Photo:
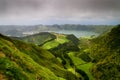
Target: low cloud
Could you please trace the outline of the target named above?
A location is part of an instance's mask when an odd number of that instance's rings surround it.
[[[30,19],[45,20],[52,19],[63,20],[61,19],[68,20],[87,20],[91,19],[108,20],[120,20],[120,4],[119,6],[120,0],[0,0],[0,20],[26,20]]]

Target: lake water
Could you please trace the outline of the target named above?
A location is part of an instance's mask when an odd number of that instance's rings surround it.
[[[81,37],[89,37],[93,35],[98,36],[100,34],[90,31],[83,31],[69,30],[61,30],[57,31],[41,31],[44,32],[53,32],[63,34],[74,34],[76,37],[80,38]],[[33,32],[25,32],[24,31],[23,36],[35,34],[40,32],[35,32],[31,31]]]
[[[88,31],[81,31],[69,30],[62,30],[58,31],[49,31],[52,32],[65,34],[73,34],[77,37],[79,38],[80,37],[88,37],[93,35],[98,36],[99,34],[94,32]]]

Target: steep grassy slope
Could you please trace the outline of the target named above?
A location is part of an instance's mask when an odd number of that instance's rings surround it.
[[[114,28],[109,32],[106,34],[100,36],[90,41],[93,43],[91,43],[90,52],[93,59],[93,61],[95,64],[93,68],[92,72],[94,76],[97,80],[120,80],[120,25],[118,25],[118,26]]]
[[[5,55],[1,57],[0,60],[1,65],[0,68],[1,72],[3,72],[2,74],[6,75],[8,79],[16,79],[20,80],[24,79],[23,80],[27,79],[31,80],[35,80],[36,78],[41,79],[45,78],[46,79],[57,79],[57,77],[48,69],[42,66],[37,63],[31,58],[30,59],[29,55],[27,55],[21,52],[16,48],[14,44],[9,41],[5,39],[2,39],[1,37],[0,44],[1,53]],[[52,76],[49,76],[49,74],[52,74]],[[47,70],[47,74],[46,72]],[[32,75],[33,74],[35,75]]]
[[[49,52],[40,48],[41,47],[36,46],[32,44],[27,44],[27,43],[16,40],[13,40],[9,38],[2,35],[0,35],[0,79],[11,80],[15,79],[16,80],[64,80],[64,79],[68,80],[69,77],[69,80],[76,80],[76,76],[74,74],[67,70],[63,68],[63,65],[56,59],[54,55],[53,55]]]

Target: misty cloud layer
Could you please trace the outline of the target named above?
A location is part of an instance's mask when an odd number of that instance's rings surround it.
[[[118,20],[119,22],[120,18],[120,0],[0,0],[0,21],[5,20],[25,20],[29,19],[46,20],[50,19],[59,20],[75,20],[77,21],[94,19],[92,20]]]

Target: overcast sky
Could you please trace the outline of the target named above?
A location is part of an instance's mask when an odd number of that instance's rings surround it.
[[[0,24],[65,24],[69,23],[74,24],[116,24],[120,23],[120,0],[0,0]]]

